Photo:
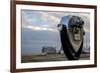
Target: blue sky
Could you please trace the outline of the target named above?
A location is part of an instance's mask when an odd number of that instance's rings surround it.
[[[77,15],[81,17],[82,17],[85,22],[84,28],[87,33],[87,35],[85,37],[85,41],[87,38],[88,44],[89,42],[89,37],[86,37],[91,35],[89,34],[90,30],[90,23],[89,21],[90,17],[89,13],[79,13],[75,12],[77,13],[69,12],[61,12],[47,11],[43,11],[27,10],[21,10],[21,15],[22,21],[21,19],[22,23],[21,25],[22,29],[22,33],[21,31],[22,36],[20,37],[22,37],[21,40],[21,46],[22,54],[32,54],[41,53],[41,50],[43,46],[52,46],[57,48],[57,50],[59,50],[61,46],[60,40],[59,33],[57,30],[57,25],[59,24],[61,17],[69,15]],[[85,42],[84,44],[86,44]]]

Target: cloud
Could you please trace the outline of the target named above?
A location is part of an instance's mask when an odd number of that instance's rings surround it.
[[[90,30],[90,14],[89,13],[85,13],[73,12],[62,12],[48,11],[41,11],[27,10],[22,10],[22,26],[29,26],[27,25],[33,26],[45,28],[48,28],[57,29],[57,25],[58,25],[60,21],[63,16],[74,15],[82,17],[82,18],[84,21],[84,27],[85,31],[89,32]]]
[[[30,29],[34,31],[48,31],[57,32],[57,30],[55,29],[43,27],[33,26],[22,26],[25,28]]]
[[[50,23],[47,25],[51,27],[52,26],[53,27],[57,26],[58,22],[59,24],[60,18],[58,18],[58,17],[51,14],[51,13],[44,11],[40,11],[42,12],[37,12],[41,15],[41,19],[46,23]],[[43,26],[46,25],[48,24],[44,24]]]

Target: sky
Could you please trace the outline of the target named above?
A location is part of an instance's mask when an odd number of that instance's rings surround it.
[[[55,48],[58,50],[60,50],[61,46],[59,33],[57,28],[57,24],[58,25],[60,21],[63,16],[72,15],[80,16],[84,21],[85,22],[84,25],[84,29],[86,33],[85,37],[84,38],[84,47],[88,46],[90,46],[85,44],[89,43],[88,44],[90,43],[90,23],[89,18],[90,20],[90,14],[88,13],[71,12],[63,12],[57,11],[59,12],[51,11],[43,11],[27,10],[23,10],[25,9],[21,10],[21,31],[22,29],[21,34],[21,50],[22,54],[37,54],[41,53],[41,51],[42,47],[47,46],[57,47]]]

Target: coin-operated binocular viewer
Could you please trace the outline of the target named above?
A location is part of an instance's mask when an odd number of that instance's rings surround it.
[[[66,56],[68,59],[69,60],[78,60],[80,57],[82,51],[83,45],[83,41],[85,33],[83,27],[84,22],[82,18],[78,16],[66,16],[62,17],[62,18],[59,24],[58,25],[58,29],[60,33],[61,43],[62,43],[62,47]]]

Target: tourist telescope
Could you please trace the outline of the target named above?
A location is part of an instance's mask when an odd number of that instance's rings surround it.
[[[78,16],[74,16],[68,15],[70,16],[66,16],[62,17],[60,23],[58,25],[58,29],[60,33],[61,43],[62,43],[62,47],[66,56],[69,60],[76,60],[80,58],[80,55],[82,51],[83,47],[83,44],[84,40],[83,42],[84,38],[85,32],[83,28],[84,22],[82,18]]]

